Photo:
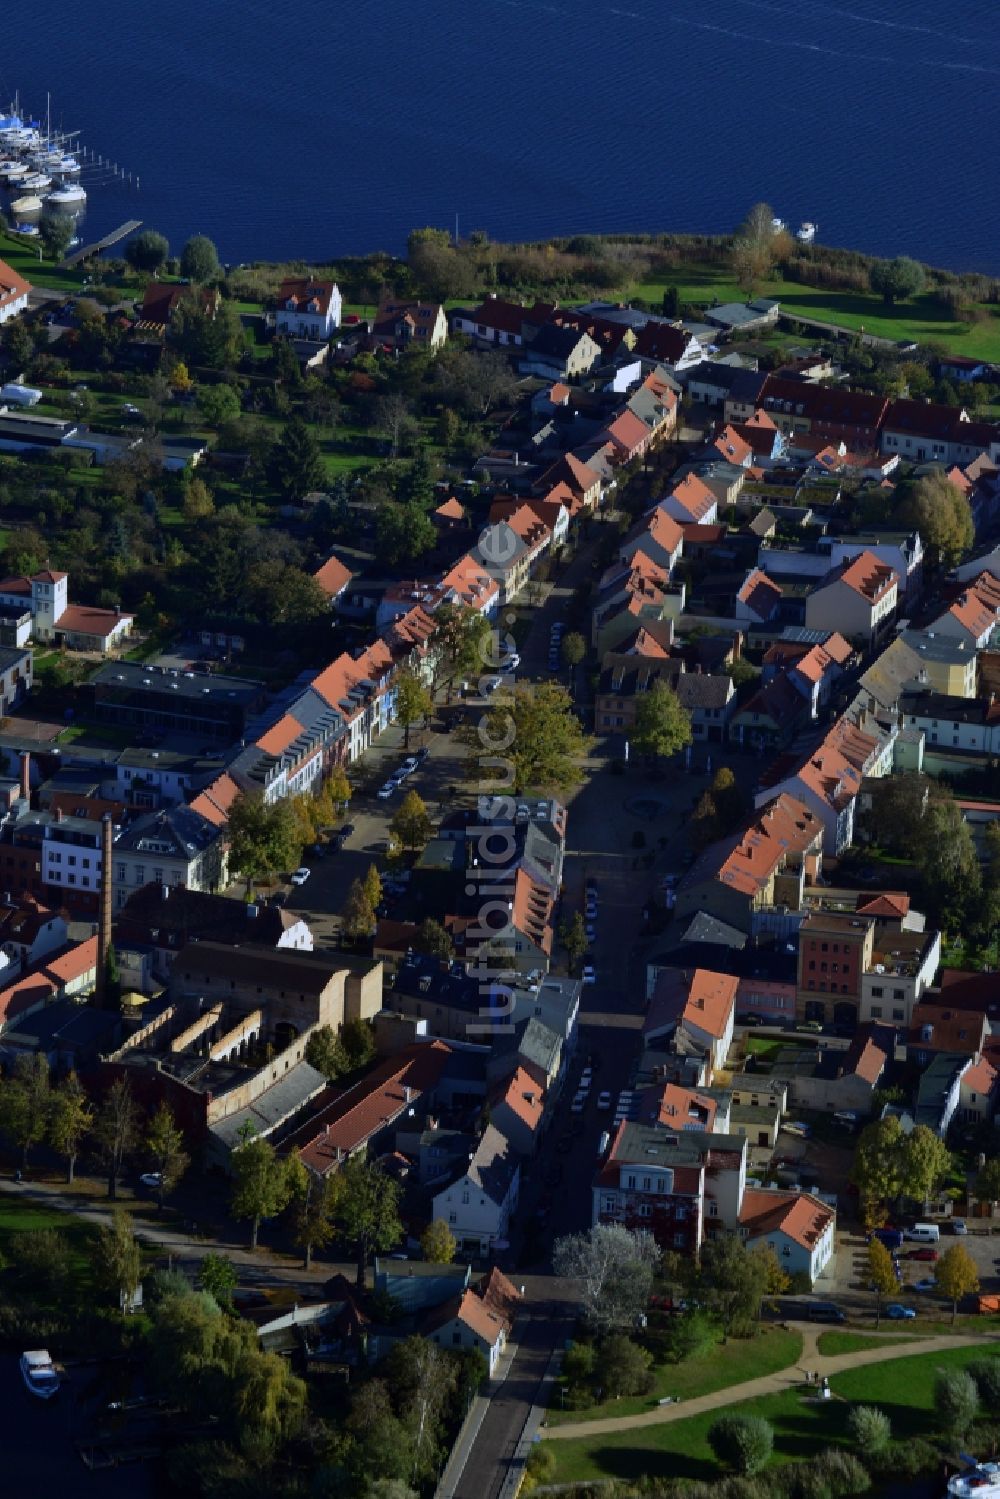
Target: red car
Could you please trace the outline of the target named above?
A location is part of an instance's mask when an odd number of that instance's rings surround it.
[[[926,1247],[922,1247],[908,1252],[906,1258],[910,1260],[929,1262],[937,1261],[939,1257],[938,1251],[932,1248]]]

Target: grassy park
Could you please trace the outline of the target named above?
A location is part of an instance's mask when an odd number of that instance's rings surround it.
[[[822,1403],[802,1385],[723,1408],[728,1412],[763,1417],[773,1425],[775,1440],[773,1463],[782,1464],[811,1458],[824,1447],[849,1447],[846,1420],[851,1403],[878,1405],[890,1417],[894,1439],[926,1437],[932,1433],[933,1387],[939,1369],[960,1368],[984,1357],[1000,1357],[1000,1346],[978,1343],[969,1347],[938,1351],[931,1355],[894,1358],[832,1376],[830,1383],[836,1399]],[[719,1408],[688,1418],[577,1439],[565,1438],[550,1443],[557,1465],[553,1483],[567,1483],[613,1478],[666,1477],[711,1480],[721,1475],[706,1435],[720,1413]],[[726,1366],[732,1348],[726,1347]]]
[[[802,1337],[797,1331],[774,1328],[762,1332],[755,1338],[742,1341],[730,1340],[722,1351],[718,1343],[713,1343],[699,1354],[680,1363],[659,1362],[653,1368],[655,1383],[649,1392],[641,1396],[615,1399],[573,1410],[560,1410],[560,1384],[556,1385],[548,1421],[552,1426],[612,1417],[636,1415],[655,1408],[662,1398],[690,1399],[775,1372],[795,1364],[802,1352]]]

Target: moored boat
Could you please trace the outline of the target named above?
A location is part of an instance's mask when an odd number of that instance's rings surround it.
[[[800,242],[809,243],[814,240],[818,231],[818,225],[810,221],[804,221],[796,233],[796,237]]]
[[[29,1392],[43,1399],[49,1399],[57,1393],[61,1382],[60,1375],[52,1361],[47,1349],[27,1351],[21,1355],[20,1368],[23,1380]]]
[[[1000,1462],[978,1462],[969,1456],[967,1460],[970,1466],[950,1479],[947,1486],[947,1494],[954,1499],[1000,1499]]]
[[[14,215],[19,218],[32,214],[41,212],[43,206],[41,198],[29,195],[21,197],[13,201],[11,205],[11,210]]]

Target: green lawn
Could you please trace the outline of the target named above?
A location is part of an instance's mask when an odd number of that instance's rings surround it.
[[[894,1336],[866,1335],[852,1332],[831,1331],[820,1334],[817,1344],[818,1353],[826,1357],[832,1357],[850,1353],[897,1345],[909,1341],[907,1336]],[[921,1332],[926,1335],[925,1329],[921,1328]]]
[[[802,1338],[798,1332],[779,1329],[768,1329],[750,1341],[732,1340],[723,1347],[713,1346],[701,1355],[678,1364],[661,1364],[654,1367],[655,1381],[653,1389],[645,1396],[606,1401],[573,1411],[559,1412],[559,1385],[553,1391],[553,1408],[547,1418],[551,1426],[588,1420],[639,1414],[655,1408],[659,1399],[666,1396],[682,1399],[689,1399],[772,1373],[795,1364],[802,1352]]]
[[[1000,359],[1000,319],[996,315],[998,308],[988,308],[987,320],[973,327],[955,322],[925,294],[905,306],[889,310],[877,295],[831,291],[782,280],[772,280],[760,287],[759,295],[779,300],[789,316],[799,314],[894,340],[937,341],[953,352],[994,361]],[[654,282],[637,283],[626,290],[625,299],[639,298],[653,305],[660,304],[666,285],[677,285],[681,301],[704,305],[713,301],[745,301],[745,296],[731,279],[726,267],[680,265]]]
[[[84,276],[80,270],[61,271],[48,259],[39,260],[39,244],[0,230],[0,257],[33,285],[68,292],[79,292],[82,288]]]
[[[938,1368],[959,1367],[985,1356],[1000,1357],[1000,1347],[978,1345],[965,1349],[948,1350],[929,1356],[891,1359],[832,1377],[831,1385],[839,1400],[825,1403],[808,1394],[805,1386],[727,1407],[742,1414],[762,1416],[775,1426],[775,1462],[784,1463],[813,1457],[822,1447],[845,1442],[848,1403],[877,1403],[890,1417],[895,1438],[928,1434],[934,1380]],[[720,1413],[716,1410],[686,1419],[595,1437],[554,1441],[551,1446],[558,1465],[552,1482],[567,1483],[614,1477],[634,1480],[642,1476],[712,1480],[720,1472],[707,1441],[707,1432]]]

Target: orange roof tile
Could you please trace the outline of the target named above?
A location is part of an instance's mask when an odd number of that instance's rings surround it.
[[[898,575],[892,567],[882,562],[873,552],[865,550],[845,564],[839,573],[839,581],[844,583],[871,603],[876,603],[891,589],[898,586]]]
[[[315,580],[323,590],[331,599],[337,597],[351,581],[353,574],[336,556],[331,556],[313,575]]]
[[[216,826],[224,826],[228,819],[228,811],[236,797],[240,794],[240,788],[228,774],[224,773],[191,803],[191,808]]]
[[[767,1190],[746,1188],[740,1210],[740,1222],[752,1239],[765,1237],[776,1232],[781,1232],[807,1250],[813,1249],[834,1218],[834,1211],[811,1194],[795,1193],[779,1193]]]

